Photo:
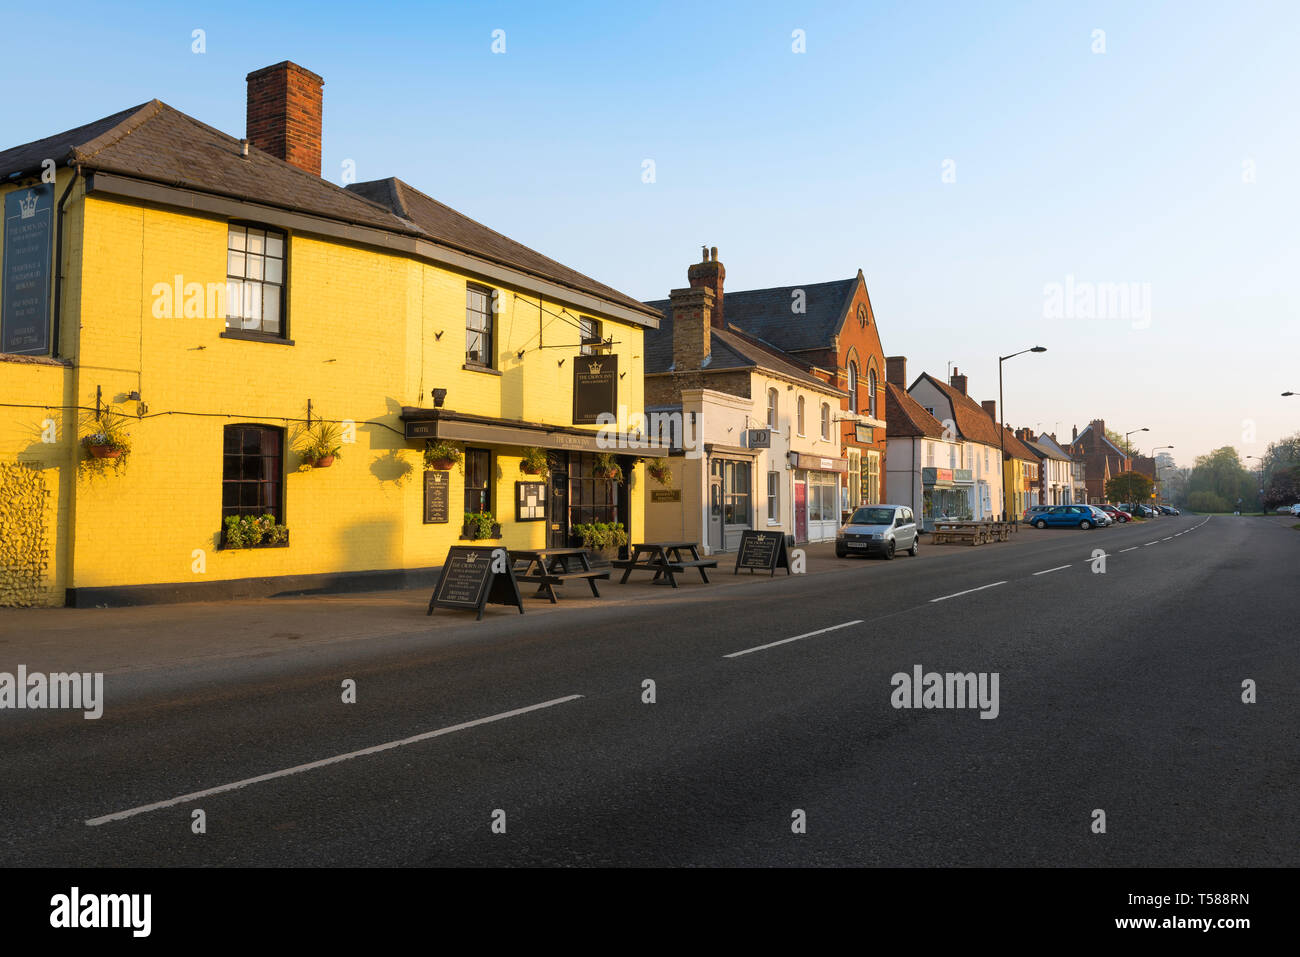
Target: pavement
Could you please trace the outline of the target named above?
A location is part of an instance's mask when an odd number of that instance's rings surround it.
[[[808,547],[807,575],[733,576],[724,559],[708,586],[686,575],[680,588],[602,582],[602,598],[526,599],[527,614],[491,605],[480,623],[469,613],[441,609],[426,618],[427,590],[118,609],[0,611],[0,671],[105,671],[105,708],[98,721],[70,711],[0,710],[0,865],[866,865],[1297,866],[1300,658],[1295,652],[1299,534],[1286,519],[1189,515],[1091,531],[1022,529],[1008,544],[931,546],[891,561],[834,558],[829,546]],[[921,670],[999,676],[995,718],[988,708],[896,708],[898,679]],[[1257,683],[1257,703],[1242,703],[1245,680]],[[194,834],[193,811],[204,811],[206,833]],[[356,703],[343,703],[346,683],[355,682]]]

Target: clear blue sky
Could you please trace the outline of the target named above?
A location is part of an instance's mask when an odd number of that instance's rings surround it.
[[[701,244],[718,245],[733,290],[866,275],[886,352],[909,356],[909,375],[963,367],[976,400],[997,396],[997,356],[1040,343],[1050,350],[1007,363],[1007,405],[1013,425],[1065,432],[1098,416],[1121,432],[1147,425],[1139,446],[1174,445],[1179,464],[1222,444],[1260,455],[1268,440],[1300,429],[1300,399],[1278,396],[1300,388],[1300,96],[1300,3],[1242,3],[475,3],[64,4],[45,26],[18,20],[23,41],[7,44],[3,73],[9,96],[2,146],[23,143],[156,97],[234,136],[244,131],[244,75],[253,69],[289,58],[325,77],[324,171],[337,182],[348,158],[362,180],[397,175],[468,215],[640,299],[661,298],[681,284]],[[1044,286],[1074,282],[1149,283],[1150,319],[1044,318]],[[206,30],[206,54],[190,52],[194,29]],[[506,54],[490,52],[495,29],[505,30]],[[806,53],[791,52],[795,29],[806,31]],[[641,182],[644,159],[655,161],[656,183]],[[956,182],[942,182],[944,160],[954,161]],[[1105,53],[1093,53],[1097,29],[1105,31]],[[1255,182],[1242,182],[1245,161],[1253,163]]]

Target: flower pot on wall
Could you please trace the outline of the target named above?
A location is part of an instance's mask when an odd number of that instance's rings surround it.
[[[335,456],[331,455],[329,456],[324,456],[315,461],[313,468],[328,468],[335,462]]]
[[[454,464],[453,460],[439,459],[431,462],[433,470],[442,471],[447,471],[451,469]]]
[[[120,457],[122,453],[121,449],[112,446],[102,445],[92,445],[88,447],[90,452],[95,458],[104,459],[116,459]]]

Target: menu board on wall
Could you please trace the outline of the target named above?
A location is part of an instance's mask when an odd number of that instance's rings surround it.
[[[4,201],[4,249],[1,281],[2,311],[0,315],[0,352],[25,355],[47,355],[50,351],[50,304],[54,184],[42,184],[8,193]]]
[[[424,516],[423,520],[425,524],[444,524],[449,522],[449,472],[440,470],[424,471]]]

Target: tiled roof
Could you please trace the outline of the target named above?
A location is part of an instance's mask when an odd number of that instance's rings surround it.
[[[886,400],[885,404],[887,427],[887,437],[924,436],[934,438],[943,438],[944,434],[943,426],[902,388],[892,383],[886,382]]]
[[[440,244],[474,254],[551,281],[607,299],[643,313],[651,312],[641,302],[557,262],[461,214],[397,178],[350,184],[347,189],[394,212],[398,216],[415,224],[432,239]]]
[[[1005,451],[1010,457],[1019,459],[1037,464],[1040,458],[1008,428],[1004,426],[1003,430],[1005,442]]]
[[[925,372],[922,376],[948,397],[953,408],[955,425],[960,436],[967,440],[981,443],[994,447],[999,447],[999,437],[998,426],[983,408],[971,398]]]
[[[1038,451],[1044,457],[1069,462],[1073,460],[1068,453],[1050,440],[1047,436],[1043,435],[1029,443],[1031,449]]]
[[[724,292],[723,312],[725,324],[737,326],[750,335],[786,352],[808,349],[829,348],[859,281],[856,276],[846,280],[730,292]],[[796,313],[791,308],[797,291],[803,291],[804,312]]]
[[[714,329],[711,333],[711,352],[704,372],[745,368],[761,368],[811,387],[839,395],[845,393],[811,374],[793,357],[784,355],[769,345],[758,342],[738,329]],[[671,299],[645,303],[662,316],[658,330],[645,330],[644,345],[646,374],[671,372],[673,324]]]
[[[77,162],[85,171],[98,170],[186,189],[284,209],[429,240],[607,300],[648,315],[648,310],[638,301],[546,257],[462,215],[396,179],[355,185],[344,189],[249,145],[248,156],[242,155],[242,141],[212,128],[156,99],[150,102],[40,140],[0,152],[0,177],[39,170],[43,159],[54,159],[59,166]]]

